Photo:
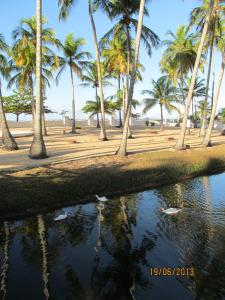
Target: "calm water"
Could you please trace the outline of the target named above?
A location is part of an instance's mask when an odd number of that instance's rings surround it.
[[[59,211],[14,222],[4,222],[0,224],[0,270],[1,298],[29,300],[42,299],[77,299],[82,300],[89,299],[98,300],[155,299],[225,299],[225,174],[208,177],[204,177],[157,189],[112,199],[105,204],[95,203],[74,206],[66,209],[71,215],[65,220],[54,223],[53,218],[63,211]],[[177,216],[168,216],[159,211],[159,207],[177,207],[184,206],[183,210]],[[167,268],[181,268],[179,272],[184,274],[164,275],[155,275],[160,272],[169,273]],[[189,273],[194,271],[194,276]],[[190,276],[186,276],[188,271]]]

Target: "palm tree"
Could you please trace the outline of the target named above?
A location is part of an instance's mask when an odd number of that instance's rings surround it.
[[[81,85],[84,87],[91,86],[95,89],[95,94],[96,104],[99,100],[98,92],[99,84],[98,80],[97,67],[96,62],[89,62],[85,67],[85,72],[83,76],[82,77],[82,81],[83,81]],[[110,76],[106,71],[105,65],[102,63],[101,62],[101,66],[102,72],[101,70],[102,78],[102,82],[103,86],[111,85],[111,83],[107,80],[111,77]],[[100,111],[98,112],[97,113],[97,120],[99,120],[99,114],[102,112]],[[100,122],[97,122],[97,128],[100,128]]]
[[[2,86],[1,77],[0,80],[0,120],[2,131],[2,149],[10,151],[19,149],[13,137],[10,132],[4,111],[3,103],[2,90]],[[10,70],[11,69],[4,54],[5,51],[7,51],[8,47],[2,35],[0,33],[0,76],[4,78],[9,78]]]
[[[126,84],[126,92],[124,112],[128,105],[128,98],[131,72],[132,60],[132,39],[131,35],[132,29],[137,32],[138,21],[135,17],[139,10],[140,4],[140,0],[130,0],[124,1],[116,0],[114,1],[107,1],[108,6],[104,5],[104,9],[112,20],[118,20],[111,30],[110,30],[104,35],[103,40],[109,40],[113,36],[121,36],[125,31],[126,37],[126,47],[127,61]],[[158,46],[159,42],[158,36],[150,29],[146,26],[142,24],[141,39],[144,43],[148,52],[149,56],[151,56],[152,48]],[[144,15],[148,16],[149,14],[147,9],[145,6],[144,11]],[[132,137],[131,132],[130,132],[128,137]],[[130,130],[129,126],[128,128],[129,132]]]
[[[105,59],[105,65],[108,71],[113,77],[117,78],[118,83],[117,96],[117,101],[118,103],[122,103],[122,99],[121,80],[121,76],[125,75],[127,70],[126,51],[126,37],[127,36],[124,35],[120,36],[115,36],[112,41],[109,42],[108,48],[105,47],[106,46],[105,44],[102,52],[102,55]],[[120,106],[118,110],[119,112],[119,127],[122,127],[122,123],[121,106]]]
[[[206,103],[205,102],[204,100],[200,100],[199,102],[198,100],[197,106],[196,117],[201,121],[201,125],[203,121],[203,115],[204,117],[206,112],[206,117],[209,117],[211,112],[211,110],[208,102],[207,104],[207,108],[205,108]]]
[[[222,2],[224,2],[219,0],[215,0],[214,5],[215,9],[214,9],[210,19],[209,27],[208,32],[206,44],[206,52],[209,47],[209,58],[207,78],[206,87],[206,91],[205,100],[206,104],[205,107],[207,107],[210,80],[212,63],[214,45],[217,44],[222,32],[222,21],[224,14],[225,7]],[[209,0],[204,0],[202,5],[193,9],[191,13],[190,22],[190,26],[196,26],[197,31],[201,32],[203,28],[205,20],[209,7]],[[201,128],[200,135],[203,136],[205,135],[206,112],[204,112],[202,125]]]
[[[96,115],[97,117],[97,128],[101,127],[100,126],[99,117],[99,115],[101,111],[100,99],[99,96],[98,97],[96,100],[97,101],[88,100],[85,105],[82,109],[83,112],[86,113],[90,113],[89,118],[90,118]],[[116,104],[108,100],[105,100],[104,105],[104,107],[105,113],[111,115],[116,109]]]
[[[42,85],[41,74],[42,76],[42,0],[36,0],[36,39],[37,37],[36,44],[36,108],[35,119],[34,132],[34,136],[30,149],[30,158],[35,159],[39,159],[46,158],[47,156],[45,145],[43,138],[42,131],[42,124],[41,120],[43,104]]]
[[[100,93],[101,113],[101,129],[100,138],[104,141],[108,140],[107,139],[105,125],[104,101],[104,96],[102,80],[101,65],[100,56],[100,52],[97,37],[96,25],[95,24],[93,14],[92,1],[88,0],[88,8],[89,16],[91,23],[93,33],[95,49],[96,53],[96,61],[97,67],[98,81]],[[65,20],[68,16],[71,9],[75,3],[77,1],[73,0],[59,0],[60,13],[59,14],[60,19],[64,19]],[[95,7],[97,10],[98,5],[102,4],[104,7],[106,0],[98,0],[96,2],[95,0],[96,7]]]
[[[63,57],[59,57],[59,71],[56,77],[56,83],[58,84],[59,79],[60,77],[66,69],[66,67],[69,67],[72,87],[72,133],[76,133],[75,116],[75,90],[73,73],[75,73],[79,79],[82,79],[82,75],[83,67],[88,64],[87,63],[84,59],[86,58],[90,58],[91,56],[89,52],[86,52],[82,51],[82,46],[86,44],[85,40],[81,38],[76,39],[73,37],[73,33],[71,33],[66,36],[64,44],[61,46],[63,53]]]
[[[34,98],[34,78],[36,70],[36,43],[37,35],[36,16],[26,19],[22,19],[19,26],[13,31],[12,35],[15,42],[11,50],[10,51],[10,55],[15,65],[15,74],[12,78],[9,83],[9,88],[14,84],[20,89],[24,90],[25,89],[30,91]],[[51,76],[47,67],[55,65],[57,58],[53,51],[48,46],[60,46],[60,41],[56,38],[54,30],[52,28],[44,27],[42,30],[42,77],[47,81]],[[35,102],[33,99],[32,114],[34,123],[35,111]],[[47,24],[47,19],[43,17],[41,21],[43,26]]]
[[[170,31],[166,34],[172,38],[169,40],[165,40],[162,44],[167,46],[167,47],[160,62],[161,71],[167,73],[175,83],[179,78],[182,86],[184,82],[184,77],[193,69],[195,62],[197,54],[196,44],[197,38],[196,34],[191,33],[188,27],[184,25],[178,27],[176,34]]]
[[[144,108],[143,111],[144,115],[146,113],[152,108],[156,105],[160,105],[161,121],[161,130],[163,130],[163,106],[169,113],[173,110],[177,110],[178,112],[178,108],[171,103],[176,102],[177,102],[175,88],[171,85],[171,81],[169,80],[168,80],[167,76],[161,76],[157,81],[153,80],[152,81],[153,89],[151,90],[144,90],[143,89],[142,94],[147,94],[151,97],[143,99]]]
[[[212,112],[211,115],[208,128],[205,136],[203,140],[203,145],[206,146],[211,146],[211,144],[210,140],[216,114],[217,107],[220,93],[222,82],[224,74],[225,60],[225,39],[223,38],[220,39],[218,46],[222,54],[222,59],[220,75],[218,79],[217,87],[216,89],[215,98],[213,102]]]
[[[137,73],[140,46],[142,31],[143,21],[145,9],[145,0],[141,0],[140,2],[139,17],[138,21],[136,38],[135,45],[135,52],[132,69],[130,84],[129,88],[128,101],[126,109],[125,120],[124,124],[123,135],[121,141],[120,146],[116,153],[117,154],[121,156],[126,156],[127,152],[127,141],[128,133],[129,121],[131,113],[131,109],[133,96],[135,82]]]
[[[193,71],[191,83],[190,85],[188,94],[185,102],[185,106],[182,125],[180,133],[180,137],[179,137],[175,147],[178,150],[182,150],[186,148],[184,144],[185,135],[186,131],[187,121],[189,111],[189,107],[191,103],[193,94],[194,85],[196,80],[199,67],[203,50],[204,45],[205,43],[206,37],[208,30],[210,18],[213,10],[214,0],[210,0],[210,6],[206,17],[204,26],[201,37],[196,59],[195,64]]]

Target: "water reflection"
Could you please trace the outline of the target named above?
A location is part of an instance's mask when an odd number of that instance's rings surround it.
[[[225,187],[222,183],[225,178],[225,174],[200,178],[146,192],[115,198],[106,203],[93,203],[66,208],[71,213],[69,218],[59,222],[54,222],[55,212],[15,222],[3,222],[0,226],[0,249],[1,299],[91,299],[95,300],[162,299],[225,299]],[[157,268],[193,267],[197,276],[150,276],[149,268]],[[159,212],[159,207],[183,207],[182,211],[178,215],[171,217]]]

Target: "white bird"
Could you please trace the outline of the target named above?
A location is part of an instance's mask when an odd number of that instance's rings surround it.
[[[105,196],[101,197],[97,195],[95,195],[98,201],[105,202],[109,200],[109,198],[108,200]]]
[[[160,211],[166,214],[170,215],[174,215],[181,211],[181,209],[177,208],[167,208],[169,209],[160,208]]]
[[[64,214],[62,214],[54,218],[54,221],[60,221],[66,219],[69,215],[69,213],[68,212],[64,212]]]

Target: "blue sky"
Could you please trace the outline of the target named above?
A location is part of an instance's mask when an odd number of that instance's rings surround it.
[[[166,33],[168,30],[175,31],[178,26],[188,22],[190,12],[192,8],[198,6],[201,2],[198,0],[152,0],[149,5],[150,18],[145,18],[144,23],[156,33],[157,33],[161,40],[166,39]],[[57,37],[63,40],[68,33],[73,32],[75,37],[82,37],[87,40],[87,44],[84,49],[94,54],[93,41],[86,0],[78,0],[69,18],[66,22],[58,22],[58,11],[57,0],[43,0],[43,15],[47,17],[48,21],[48,26],[55,29]],[[1,5],[0,32],[4,35],[8,43],[11,44],[11,32],[18,25],[21,18],[27,18],[35,14],[35,10],[36,0],[6,0]],[[58,87],[53,83],[51,89],[47,91],[47,105],[53,110],[59,112],[63,109],[71,111],[71,85],[68,71],[65,72]],[[140,59],[141,63],[144,65],[146,70],[143,74],[143,82],[136,85],[134,98],[141,99],[140,90],[151,88],[151,80],[156,79],[161,75],[159,71],[159,63],[163,50],[162,48],[154,50],[151,59],[147,55],[145,49],[141,46]],[[86,100],[90,100],[94,99],[94,90],[91,88],[84,88],[79,85],[80,81],[76,79],[77,118],[81,118],[85,117],[81,110]],[[99,11],[95,15],[95,20],[99,39],[106,31],[112,27],[112,23],[107,19],[103,13]],[[105,97],[115,94],[116,86],[116,82],[114,82],[115,86],[105,88]],[[159,117],[159,109],[157,107],[147,114],[150,117]],[[218,74],[220,63],[220,55],[218,54],[215,59],[216,69],[216,75]],[[219,107],[224,106],[222,100],[224,93],[224,87],[220,97]],[[55,119],[60,117],[57,115],[52,115],[47,118]],[[4,94],[10,94],[10,91],[4,88]],[[141,112],[141,107],[136,111]]]

